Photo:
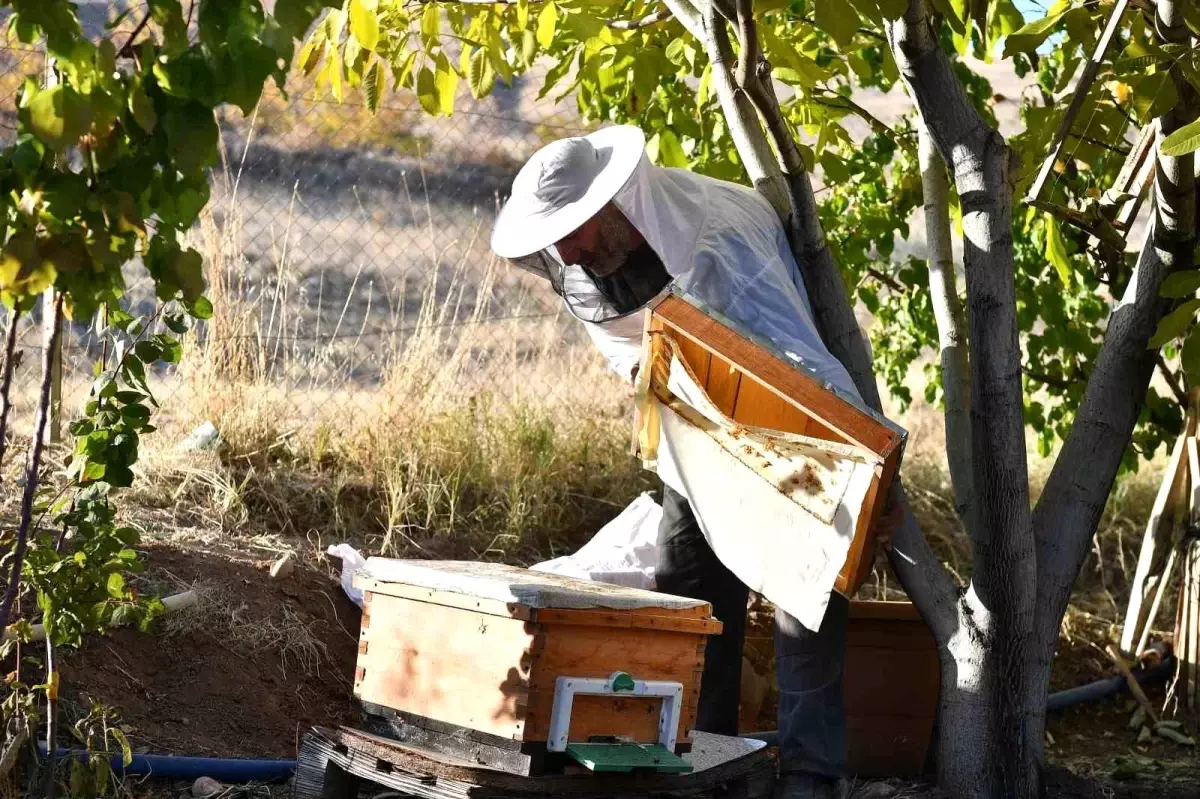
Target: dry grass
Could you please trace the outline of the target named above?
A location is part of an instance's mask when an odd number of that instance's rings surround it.
[[[251,656],[264,652],[273,652],[278,655],[281,669],[285,676],[290,668],[308,676],[320,676],[321,664],[330,662],[330,655],[324,642],[312,627],[324,623],[317,620],[305,621],[286,603],[279,606],[279,613],[268,616],[253,613],[250,608],[228,592],[204,583],[195,583],[189,588],[197,594],[196,604],[164,616],[160,623],[161,633],[168,638],[199,632],[216,638],[239,653]]]

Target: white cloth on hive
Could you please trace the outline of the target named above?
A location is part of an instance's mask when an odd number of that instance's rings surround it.
[[[698,600],[616,585],[607,585],[503,564],[461,561],[436,561],[404,560],[370,557],[364,570],[369,577],[384,582],[397,583],[424,589],[450,592],[534,608],[586,609],[595,608],[626,610],[645,608],[678,609],[696,608],[707,603]]]
[[[531,570],[557,574],[577,578],[649,590],[655,587],[654,576],[657,559],[657,543],[658,529],[662,516],[662,507],[647,493],[643,493],[603,528],[577,552],[534,565]]]

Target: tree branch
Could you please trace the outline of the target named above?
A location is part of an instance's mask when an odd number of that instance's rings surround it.
[[[958,514],[972,535],[974,528],[971,518],[974,500],[970,423],[971,404],[970,389],[971,381],[965,315],[958,293],[953,257],[949,208],[949,184],[944,164],[923,121],[918,120],[919,152],[928,256],[929,282],[938,334],[945,410],[944,421],[948,465]]]
[[[9,315],[9,323],[4,346],[2,372],[0,376],[0,484],[3,484],[3,464],[7,446],[7,427],[12,408],[11,395],[11,386],[15,363],[17,328],[21,313],[19,309],[14,308]]]
[[[617,20],[609,23],[608,27],[618,30],[634,30],[652,26],[669,19],[672,17],[672,12],[666,8],[660,8],[654,12],[636,20]]]
[[[126,58],[130,57],[134,55],[133,44],[136,38],[146,26],[151,18],[151,12],[147,11],[141,21],[135,28],[128,38],[125,43],[118,51],[118,56]]]
[[[32,520],[33,509],[45,440],[45,434],[50,414],[51,394],[55,358],[62,327],[62,294],[56,292],[51,333],[47,338],[43,355],[43,371],[36,419],[21,506],[20,517],[9,580],[0,609],[0,630],[8,628],[12,606],[19,591],[22,567]]]
[[[1182,407],[1186,408],[1188,404],[1188,397],[1180,382],[1178,374],[1172,371],[1159,351],[1156,360],[1156,364],[1176,399]]]
[[[1112,312],[1105,337],[1074,422],[1034,512],[1040,571],[1037,632],[1042,647],[1053,647],[1075,578],[1085,559],[1139,414],[1159,355],[1147,346],[1168,303],[1158,294],[1163,281],[1172,271],[1190,268],[1195,237],[1196,187],[1192,154],[1173,158],[1157,154],[1154,214],[1146,233],[1137,267],[1119,303]],[[1185,77],[1172,68],[1170,73],[1180,98],[1175,107],[1157,121],[1162,138],[1196,118],[1200,103]],[[1185,43],[1190,39],[1179,6],[1169,0],[1159,0],[1157,30],[1167,43]]]

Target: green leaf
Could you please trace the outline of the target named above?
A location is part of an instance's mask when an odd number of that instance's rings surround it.
[[[124,598],[126,591],[125,579],[120,572],[113,572],[108,575],[106,586],[107,593],[114,599],[120,599]]]
[[[152,363],[158,360],[162,356],[162,352],[159,346],[155,342],[143,340],[136,343],[134,349],[134,354],[145,363]]]
[[[368,69],[364,78],[363,89],[364,96],[368,110],[373,114],[377,112],[380,106],[383,95],[386,89],[386,74],[382,62],[376,59]]]
[[[327,40],[322,29],[318,29],[305,43],[295,61],[295,66],[304,76],[310,76],[320,62]]]
[[[422,36],[429,40],[436,40],[439,35],[441,21],[438,3],[434,2],[426,3],[421,19],[420,27]]]
[[[91,482],[103,479],[106,472],[106,463],[95,461],[88,461],[79,476],[80,482]]]
[[[701,77],[697,91],[697,108],[699,109],[706,105],[709,99],[711,88],[711,79],[712,75],[711,64],[706,65]]]
[[[294,38],[302,38],[325,5],[324,0],[275,0],[273,15],[285,33]]]
[[[1186,302],[1165,316],[1160,321],[1155,332],[1148,345],[1150,349],[1156,349],[1181,335],[1192,322],[1196,311],[1200,308],[1200,299],[1193,299]]]
[[[188,312],[193,318],[201,320],[208,320],[213,316],[214,310],[212,303],[205,297],[201,296],[189,305]]]
[[[417,85],[416,90],[419,102],[424,111],[432,115],[438,114],[440,107],[437,85],[435,81],[434,74],[428,67],[422,67],[417,76]]]
[[[815,19],[817,28],[829,34],[843,51],[847,50],[853,39],[859,25],[859,19],[856,11],[847,3],[842,0],[815,0]]]
[[[470,58],[468,74],[468,81],[471,93],[474,98],[480,99],[490,94],[495,82],[495,73],[485,51],[477,48],[472,54]]]
[[[669,129],[663,129],[650,138],[646,145],[647,153],[652,160],[665,167],[687,168],[688,160],[675,133]]]
[[[1191,122],[1176,130],[1164,138],[1161,142],[1159,149],[1162,154],[1168,156],[1180,156],[1200,149],[1200,119]]]
[[[1003,58],[1009,58],[1020,52],[1031,52],[1036,50],[1051,34],[1066,12],[1052,14],[1027,24],[1011,34],[1006,38],[1003,53]]]
[[[1171,274],[1164,280],[1160,290],[1160,295],[1167,298],[1177,299],[1187,297],[1195,293],[1200,287],[1200,270],[1190,270]]]
[[[171,154],[179,171],[186,174],[196,172],[217,162],[219,131],[211,109],[199,103],[187,103],[173,108],[164,115],[163,120]]]
[[[538,44],[545,50],[551,47],[558,22],[558,11],[554,2],[548,2],[543,7],[537,18],[537,25],[536,36]]]
[[[436,70],[435,78],[441,113],[447,116],[453,115],[455,96],[457,89],[459,77],[444,54],[440,54],[435,61]]]
[[[152,134],[157,124],[157,115],[152,102],[146,94],[141,79],[136,79],[131,86],[128,99],[128,108],[137,124],[148,134]]]
[[[1178,96],[1174,83],[1169,74],[1164,72],[1160,72],[1145,77],[1133,86],[1132,102],[1137,110],[1140,119],[1148,123],[1150,119],[1162,116],[1177,104]]]
[[[358,41],[361,47],[369,51],[374,51],[378,43],[380,30],[376,12],[376,0],[350,0],[349,11],[351,32]],[[430,3],[427,7],[437,8],[437,3]]]
[[[22,109],[30,129],[45,144],[57,151],[61,151],[75,144],[82,135],[87,132],[92,116],[92,108],[87,99],[72,88],[61,84],[37,92]]]
[[[1046,257],[1054,267],[1063,283],[1068,288],[1072,286],[1072,268],[1065,241],[1056,218],[1047,212],[1045,216],[1046,234]]]
[[[130,743],[124,732],[114,726],[108,731],[118,743],[122,754],[122,765],[127,767],[132,764],[133,755]]]
[[[531,30],[522,30],[521,53],[521,58],[523,63],[527,69],[532,69],[537,51],[537,47],[536,34]]]
[[[1189,332],[1180,353],[1181,363],[1190,385],[1195,386],[1200,379],[1200,327],[1193,326]]]

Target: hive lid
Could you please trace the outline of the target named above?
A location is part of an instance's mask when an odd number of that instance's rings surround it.
[[[599,608],[621,610],[652,608],[667,610],[693,609],[707,605],[703,601],[644,590],[582,580],[502,564],[465,561],[404,560],[373,557],[368,559],[363,570],[368,577],[382,583],[396,583],[425,589],[450,592],[500,602],[544,609],[580,609]]]

